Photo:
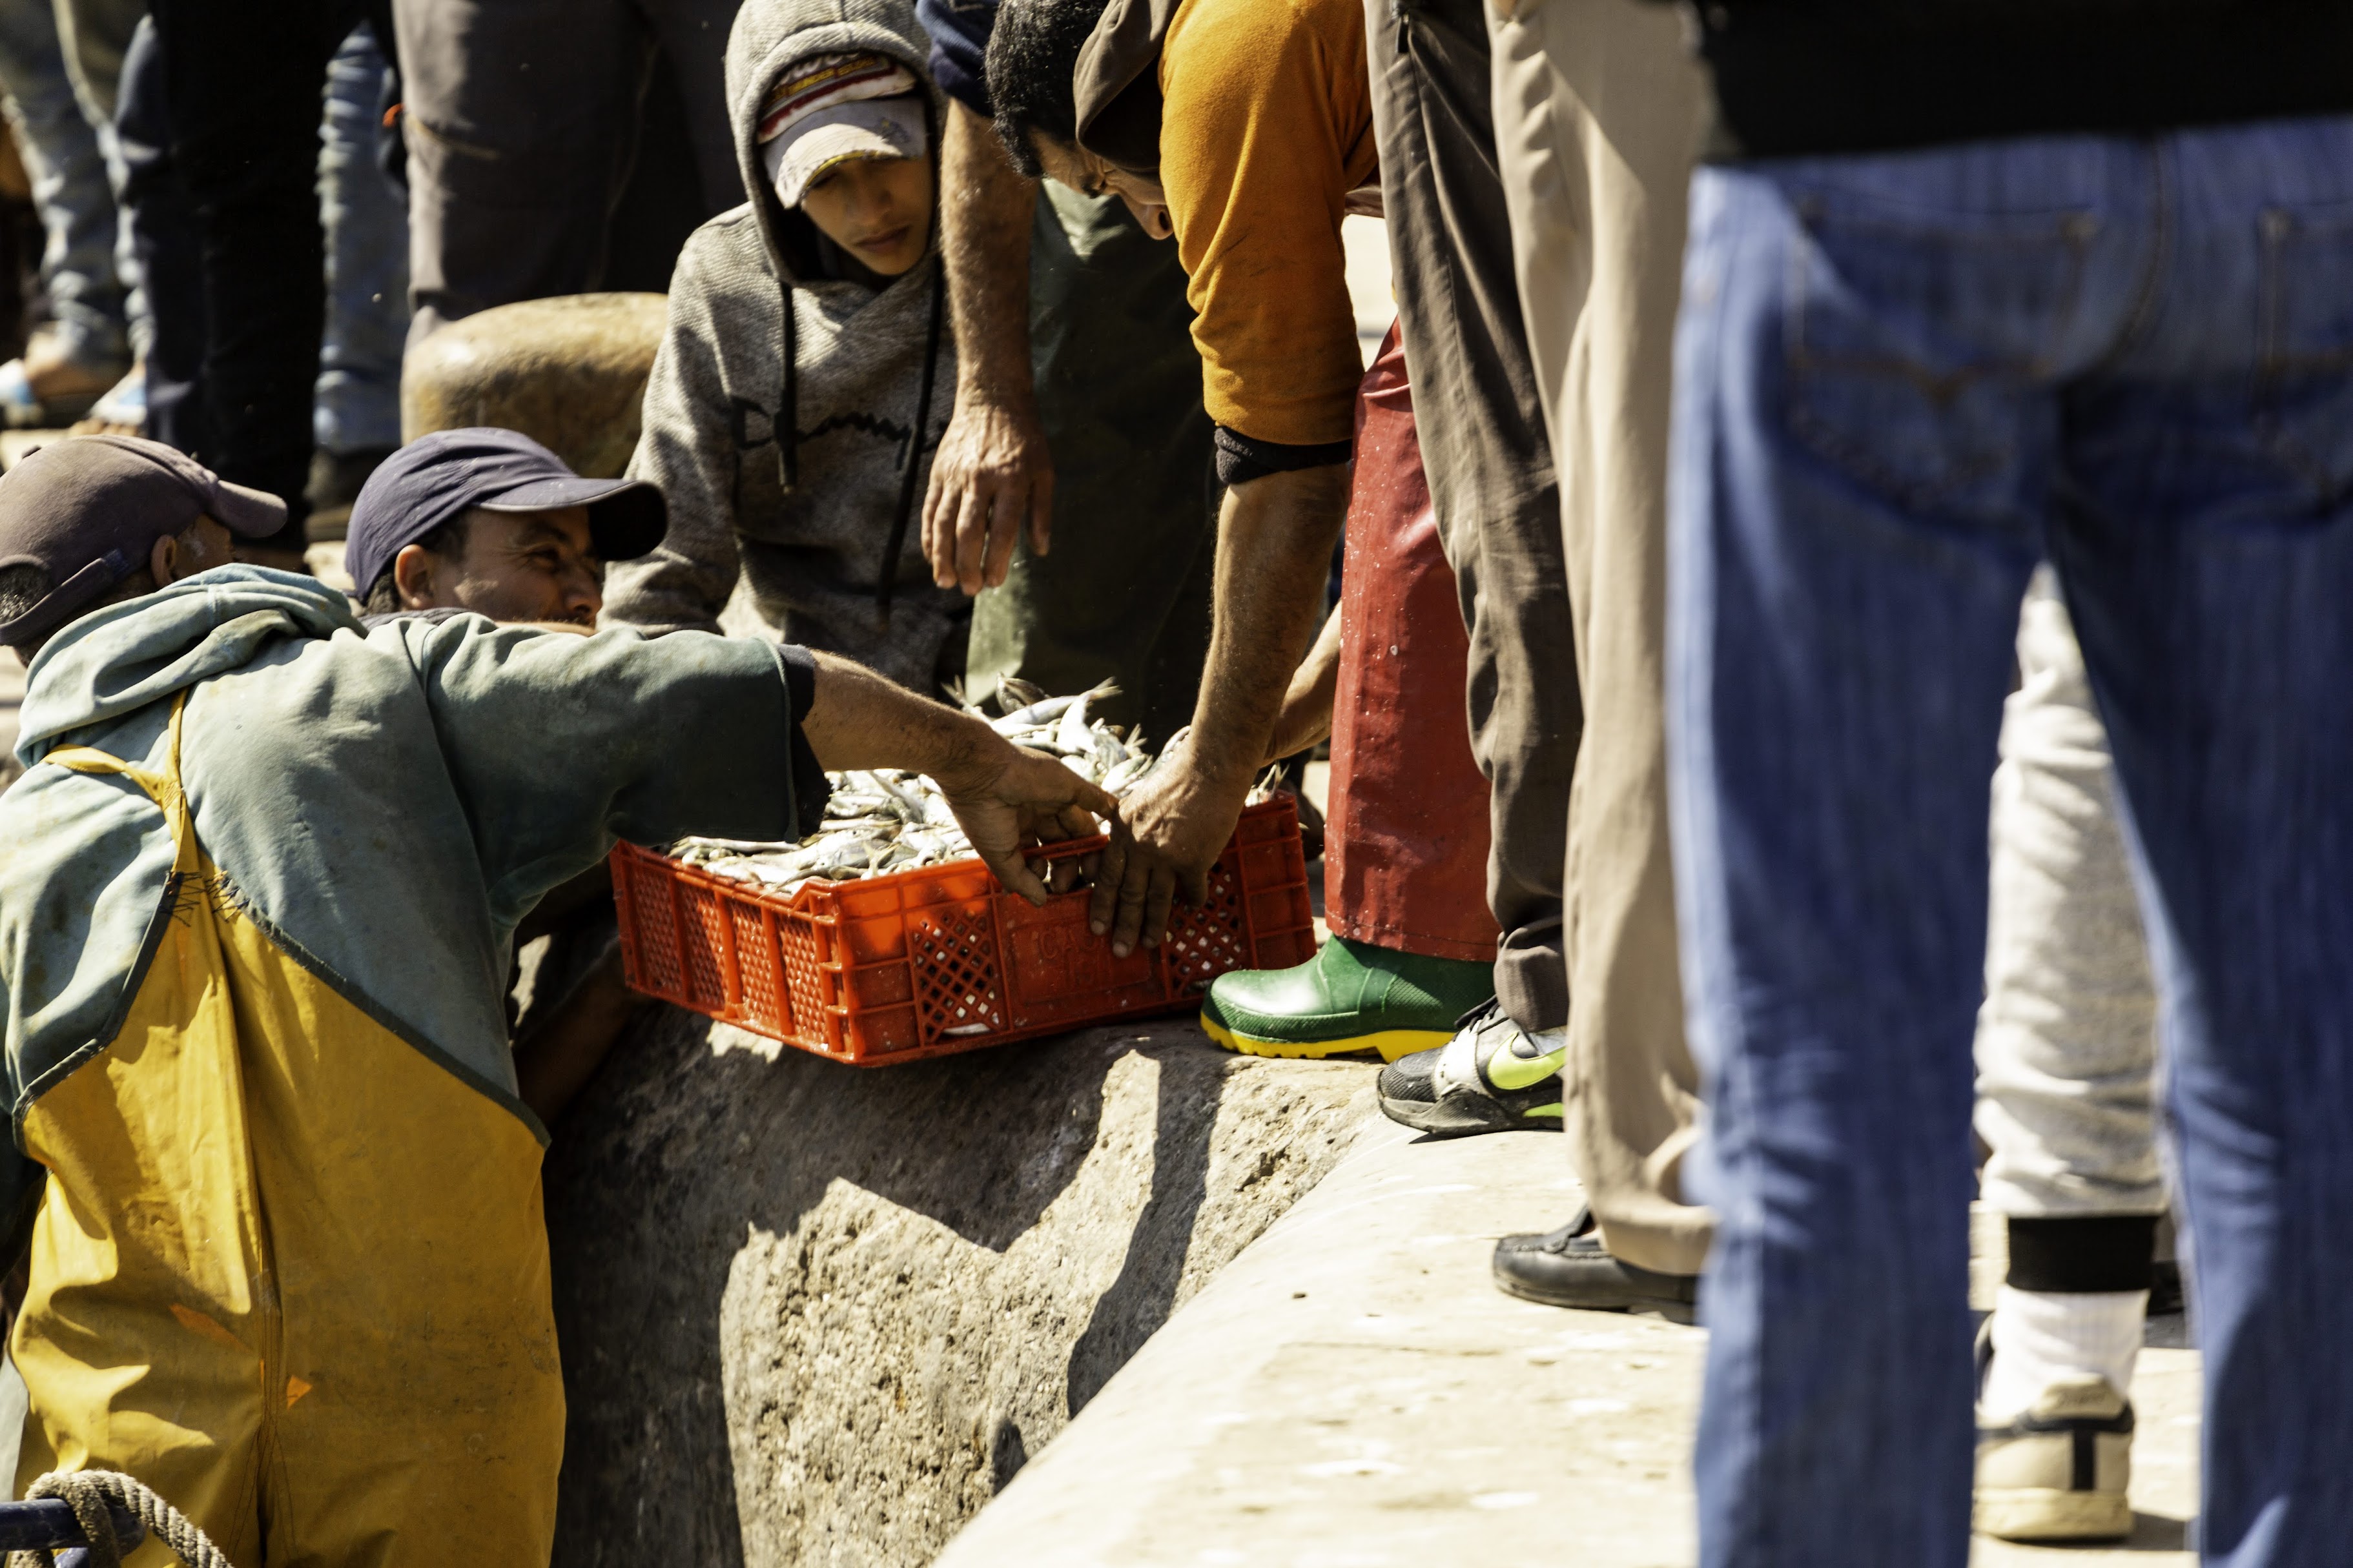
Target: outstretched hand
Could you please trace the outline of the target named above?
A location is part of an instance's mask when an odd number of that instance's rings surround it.
[[[1197,907],[1207,898],[1208,872],[1232,837],[1250,784],[1246,773],[1239,789],[1225,786],[1201,771],[1189,745],[1173,758],[1166,758],[1125,794],[1096,879],[1090,913],[1091,930],[1110,937],[1114,956],[1125,957],[1138,946],[1156,947],[1165,936],[1176,899]]]
[[[961,397],[934,459],[923,510],[923,546],[938,587],[959,587],[968,596],[1001,584],[1008,575],[1017,540],[1026,529],[1031,552],[1042,556],[1049,549],[1054,475],[1043,427],[1034,412]]]
[[[1092,834],[1117,814],[1115,798],[1052,757],[1018,748],[979,718],[912,693],[873,671],[835,654],[818,652],[811,703],[801,720],[801,732],[828,771],[887,767],[923,772],[935,782],[976,852],[1005,886],[1034,903],[1043,903],[1050,889],[1023,857],[1024,847]],[[1059,862],[1053,868],[1058,880],[1074,874]]]
[[[979,765],[953,783],[944,778],[936,780],[974,849],[1005,886],[1035,905],[1044,903],[1050,889],[1021,853],[1027,847],[1094,834],[1116,816],[1115,798],[1050,756],[1006,744],[1001,756]]]

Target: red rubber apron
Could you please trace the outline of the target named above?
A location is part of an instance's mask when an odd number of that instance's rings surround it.
[[[1435,957],[1492,963],[1500,933],[1485,900],[1490,839],[1488,786],[1472,756],[1467,721],[1467,638],[1455,577],[1444,556],[1422,466],[1405,361],[1394,325],[1360,384],[1342,592],[1342,653],[1335,700],[1325,868],[1327,922],[1334,934],[1382,947]]]

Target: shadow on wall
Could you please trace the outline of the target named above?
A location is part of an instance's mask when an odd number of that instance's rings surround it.
[[[1101,1297],[1067,1363],[1066,1415],[1076,1415],[1170,1315],[1185,1275],[1188,1250],[1185,1245],[1206,1194],[1219,1062],[1204,1058],[1200,1051],[1162,1048],[1157,1054],[1160,1068],[1150,1194],[1131,1236],[1119,1275]]]
[[[1323,1174],[1365,1113],[1369,1070],[1343,1064],[1251,1064],[1206,1047],[1188,1024],[1145,1024],[902,1068],[856,1071],[787,1049],[769,1060],[744,1037],[668,1008],[651,1009],[558,1132],[545,1174],[557,1306],[571,1408],[555,1560],[561,1566],[926,1562],[1210,1275]]]
[[[880,1070],[853,1070],[786,1049],[773,1062],[747,1048],[713,1056],[702,1021],[665,1008],[636,1030],[561,1131],[547,1165],[547,1206],[570,1408],[557,1561],[567,1565],[672,1561],[717,1566],[743,1562],[722,1374],[721,1304],[736,1256],[752,1234],[791,1235],[839,1179],[938,1222],[968,1242],[999,1253],[1052,1202],[1094,1139],[1103,1052],[1090,1087],[1049,1052],[985,1054]],[[613,1539],[608,1501],[595,1492],[635,1495],[636,1541]]]

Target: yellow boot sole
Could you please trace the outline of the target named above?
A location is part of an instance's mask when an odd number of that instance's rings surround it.
[[[1377,1051],[1385,1061],[1393,1062],[1409,1054],[1443,1045],[1451,1037],[1451,1031],[1389,1030],[1328,1041],[1301,1042],[1260,1039],[1235,1032],[1203,1014],[1198,1020],[1205,1032],[1222,1047],[1240,1053],[1260,1057],[1295,1059],[1313,1059]]]

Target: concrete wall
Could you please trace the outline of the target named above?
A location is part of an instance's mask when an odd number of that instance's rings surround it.
[[[548,1168],[548,1211],[571,1408],[557,1565],[923,1564],[1052,1436],[1170,1314],[1325,1173],[1372,1111],[1372,1067],[1240,1058],[1208,1047],[1188,1020],[1134,1025],[892,1069],[849,1069],[667,1008],[652,1010],[557,1132]]]

